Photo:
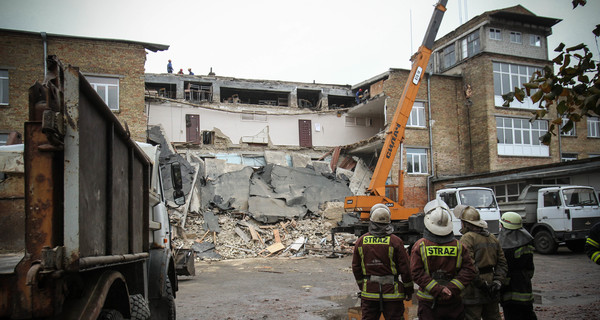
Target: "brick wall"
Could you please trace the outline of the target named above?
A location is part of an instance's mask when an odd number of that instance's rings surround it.
[[[144,94],[144,67],[146,56],[144,47],[140,44],[115,41],[48,36],[48,55],[55,55],[66,65],[70,64],[78,67],[83,74],[109,75],[119,77],[119,111],[115,113],[122,123],[126,121],[133,138],[142,141],[146,140],[146,132],[147,117],[145,113]],[[28,118],[28,88],[37,80],[42,82],[44,73],[43,46],[41,36],[35,34],[0,31],[0,68],[9,70],[9,83],[10,89],[9,106],[0,106],[0,130],[15,130],[23,133],[23,124]]]

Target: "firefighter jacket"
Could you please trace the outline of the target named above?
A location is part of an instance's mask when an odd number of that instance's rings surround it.
[[[485,230],[478,231],[468,231],[464,233],[460,240],[465,247],[469,250],[470,255],[474,262],[477,273],[474,279],[466,288],[463,293],[463,301],[465,305],[484,304],[494,302],[498,302],[497,291],[495,295],[490,290],[490,286],[496,281],[503,282],[506,276],[507,270],[507,262],[500,244],[496,237]]]
[[[427,239],[423,238],[414,243],[411,255],[411,267],[413,279],[419,286],[417,296],[419,300],[434,302],[441,304],[453,304],[462,302],[461,293],[464,289],[472,280],[475,276],[475,271],[473,263],[468,251],[458,240],[453,240],[447,243],[439,244]],[[445,300],[438,299],[445,285],[452,293],[452,298]]]
[[[410,268],[408,254],[401,239],[394,235],[379,237],[366,233],[358,239],[355,244],[352,263],[352,271],[361,291],[361,298],[368,300],[380,300],[380,292],[382,300],[402,300],[408,295],[412,295],[413,291],[413,283],[410,272]]]
[[[586,241],[585,247],[585,251],[588,257],[596,264],[600,264],[600,223],[596,223],[592,228],[588,237]]]
[[[533,254],[534,248],[530,243],[517,247],[503,249],[508,265],[508,271],[504,286],[502,288],[501,297],[502,303],[533,304],[532,284],[532,280],[534,273],[534,267]]]

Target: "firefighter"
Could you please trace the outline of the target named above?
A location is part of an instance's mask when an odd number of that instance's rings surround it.
[[[392,234],[393,230],[389,208],[382,204],[376,204],[370,211],[369,231],[360,237],[355,244],[352,263],[353,273],[360,290],[362,319],[379,319],[382,313],[386,319],[403,319],[404,307],[403,300],[410,300],[414,290],[410,270],[409,258],[403,242],[400,238]]]
[[[461,296],[462,292],[475,276],[476,272],[469,252],[460,241],[455,239],[450,211],[448,207],[443,201],[438,199],[428,202],[424,208],[425,214],[424,220],[425,228],[422,238],[413,245],[411,256],[411,268],[413,280],[420,286],[417,293],[418,301],[418,317],[425,320],[434,319],[464,319],[464,307]]]
[[[469,251],[474,263],[477,274],[473,280],[466,288],[462,296],[465,307],[465,318],[468,320],[500,320],[499,297],[502,282],[505,279],[507,271],[507,262],[499,242],[494,235],[487,230],[487,221],[481,220],[479,211],[472,206],[460,205],[454,208],[454,215],[461,220],[461,227],[460,232],[462,233],[461,242]]]
[[[506,212],[502,216],[500,221],[502,226],[498,239],[503,250],[508,264],[508,271],[506,280],[501,292],[501,303],[504,313],[505,320],[523,319],[524,320],[536,320],[537,318],[533,308],[532,279],[534,272],[533,252],[534,248],[532,244],[533,238],[522,226],[522,219],[520,215],[514,212]]]
[[[600,265],[600,221],[591,228],[589,236],[587,238],[585,246],[585,251],[588,257],[595,263]]]

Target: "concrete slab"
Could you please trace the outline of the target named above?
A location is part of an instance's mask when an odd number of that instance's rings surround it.
[[[354,195],[365,195],[368,187],[370,183],[373,173],[366,165],[363,160],[359,160],[356,165],[353,176],[350,181],[349,187]]]
[[[265,159],[268,165],[269,164],[275,164],[281,166],[288,166],[287,158],[285,152],[277,151],[272,151],[266,150],[264,153]]]
[[[201,188],[202,207],[207,209],[211,202],[216,205],[228,203],[234,209],[245,211],[248,209],[248,202],[250,186],[250,178],[254,170],[248,166],[243,169],[238,171],[226,173],[221,175],[214,181],[207,181],[205,186]]]
[[[303,218],[306,213],[306,209],[297,206],[293,207],[287,206],[284,200],[278,199],[258,197],[250,197],[248,205],[248,213],[256,220],[265,223],[275,223],[279,221]]]
[[[330,163],[325,161],[313,161],[312,165],[315,171],[316,172],[320,174],[331,174],[332,172],[330,165]]]
[[[308,165],[312,165],[312,161],[310,156],[298,153],[293,153],[292,155],[292,159],[293,167],[298,168],[304,168],[308,166]]]
[[[353,171],[341,168],[338,167],[336,170],[336,177],[337,179],[350,182],[351,179],[354,174],[354,172]]]

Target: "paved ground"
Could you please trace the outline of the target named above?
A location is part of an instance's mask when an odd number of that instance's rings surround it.
[[[351,256],[340,258],[311,257],[302,259],[278,258],[263,258],[196,263],[197,276],[180,278],[180,289],[176,298],[178,320],[197,319],[349,319],[348,314],[354,312],[352,308],[358,305],[355,296],[357,289],[350,270]],[[535,254],[536,272],[534,279],[534,289],[537,296],[535,308],[539,319],[600,319],[600,267],[591,263],[584,254],[573,254],[565,248],[561,248],[557,254],[547,256]],[[415,306],[409,308],[408,319],[415,319]]]

